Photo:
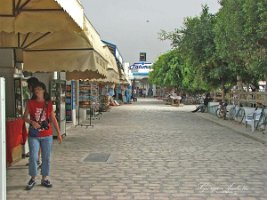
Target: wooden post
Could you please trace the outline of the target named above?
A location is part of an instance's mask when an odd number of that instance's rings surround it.
[[[224,81],[221,82],[222,98],[222,101],[225,101],[225,90]]]
[[[237,88],[238,86],[237,90],[242,91],[243,89],[243,85],[242,81],[241,76],[237,75]]]

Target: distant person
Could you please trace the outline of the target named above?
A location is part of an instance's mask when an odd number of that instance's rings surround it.
[[[140,87],[139,89],[139,96],[142,97],[143,95],[143,91]]]
[[[132,92],[132,98],[135,103],[137,100],[137,89],[135,87]]]
[[[31,99],[32,97],[34,92],[33,91],[34,86],[38,83],[39,83],[39,80],[35,77],[30,77],[32,78],[27,79],[28,89],[30,90],[31,94]]]
[[[128,85],[125,90],[126,103],[128,104],[131,103],[131,95],[132,97],[131,92],[132,94],[131,90],[131,86],[129,85]]]
[[[146,95],[146,89],[145,87],[142,91],[143,96],[145,99]]]
[[[194,110],[190,112],[194,112],[192,113],[199,111],[199,109],[202,113],[205,112],[206,108],[208,107],[208,103],[213,100],[210,96],[210,93],[207,93],[204,100],[204,103],[199,105],[195,110]]]
[[[251,85],[250,87],[252,94],[251,92],[251,97],[254,101],[256,98],[257,87],[255,85]],[[256,107],[257,106],[256,103],[252,103],[251,106],[252,107]]]
[[[153,91],[151,87],[150,87],[148,91],[148,96],[151,97],[153,96]]]

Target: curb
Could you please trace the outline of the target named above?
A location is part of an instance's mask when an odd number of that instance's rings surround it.
[[[234,121],[219,119],[211,114],[209,113],[195,113],[202,118],[207,120],[216,124],[227,128],[232,130],[238,134],[253,140],[259,142],[265,146],[267,146],[267,139],[267,135],[262,132],[257,130],[254,132],[247,131],[246,128]],[[257,135],[260,136],[265,135],[266,137],[266,138],[257,137]],[[238,124],[238,127],[234,127],[237,126]]]

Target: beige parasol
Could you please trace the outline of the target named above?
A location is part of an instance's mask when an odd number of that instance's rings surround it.
[[[66,71],[75,73],[75,79],[86,76],[95,78],[106,77],[107,62],[100,47],[101,41],[99,36],[93,27],[83,14],[83,9],[78,0],[70,0],[66,1],[60,0],[0,0],[0,48],[16,48],[16,62],[24,62],[24,70],[34,72]],[[82,74],[77,73],[82,71]]]

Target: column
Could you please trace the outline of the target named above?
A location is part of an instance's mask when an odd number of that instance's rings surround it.
[[[0,157],[0,199],[6,200],[6,120],[5,97],[5,79],[1,77],[0,78],[0,151],[2,155]]]

